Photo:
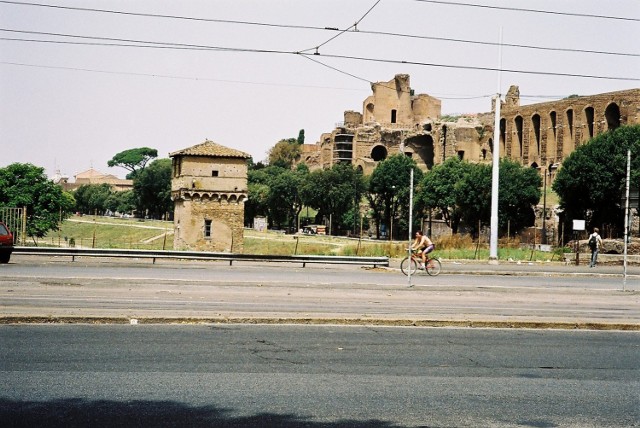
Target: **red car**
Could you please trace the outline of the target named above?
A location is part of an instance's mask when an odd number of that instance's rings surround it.
[[[11,253],[13,252],[14,246],[13,236],[11,232],[7,226],[2,222],[0,222],[0,263],[8,263],[10,259]]]

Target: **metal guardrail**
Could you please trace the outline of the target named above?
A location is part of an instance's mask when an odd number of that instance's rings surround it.
[[[152,258],[154,264],[157,259],[213,260],[222,260],[229,261],[230,266],[236,261],[271,262],[280,262],[301,263],[304,268],[307,263],[346,264],[381,266],[389,266],[389,258],[385,256],[377,257],[335,256],[295,255],[290,256],[272,255],[258,255],[223,253],[190,251],[156,250],[111,249],[77,248],[43,247],[29,247],[19,246],[14,248],[13,254],[45,256],[69,256],[74,262],[76,257],[108,257],[131,258]]]

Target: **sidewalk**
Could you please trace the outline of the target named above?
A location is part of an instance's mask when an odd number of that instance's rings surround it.
[[[618,260],[602,261],[594,268],[588,267],[588,259],[580,258],[581,263],[578,267],[574,264],[556,261],[550,262],[506,261],[502,260],[495,264],[490,264],[485,260],[442,260],[447,268],[442,271],[451,274],[489,275],[540,276],[550,275],[565,276],[618,276],[622,279],[624,272],[624,267]],[[627,277],[640,277],[640,264],[628,264],[626,270]],[[391,268],[399,268],[400,260],[392,260],[390,264]]]

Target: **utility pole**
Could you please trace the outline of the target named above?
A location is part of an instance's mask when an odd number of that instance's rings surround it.
[[[546,217],[546,205],[547,183],[547,178],[548,168],[545,168],[544,173],[544,188],[543,201],[542,224],[542,233],[541,244],[547,245]]]
[[[627,273],[627,263],[628,241],[628,237],[630,229],[629,224],[629,213],[630,173],[630,165],[631,153],[630,148],[627,153],[627,169],[626,173],[625,204],[625,214],[624,237],[624,256],[623,279],[623,291],[626,291]]]
[[[498,237],[498,203],[499,181],[499,160],[500,155],[499,150],[500,146],[499,142],[500,134],[500,105],[501,103],[500,94],[496,94],[495,99],[495,110],[494,129],[493,148],[492,171],[491,213],[490,222],[490,248],[489,263],[494,264],[498,264],[498,253],[497,249]]]
[[[498,202],[499,182],[500,140],[500,117],[501,99],[500,95],[502,55],[502,26],[500,31],[498,79],[497,92],[495,98],[495,108],[493,147],[492,170],[491,216],[490,217],[490,245],[489,264],[498,264]]]

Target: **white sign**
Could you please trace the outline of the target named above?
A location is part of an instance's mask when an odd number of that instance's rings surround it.
[[[262,232],[267,230],[268,225],[268,221],[266,217],[254,217],[254,230]]]
[[[575,220],[574,218],[573,223],[573,230],[576,231],[584,231],[585,229],[585,220]]]

